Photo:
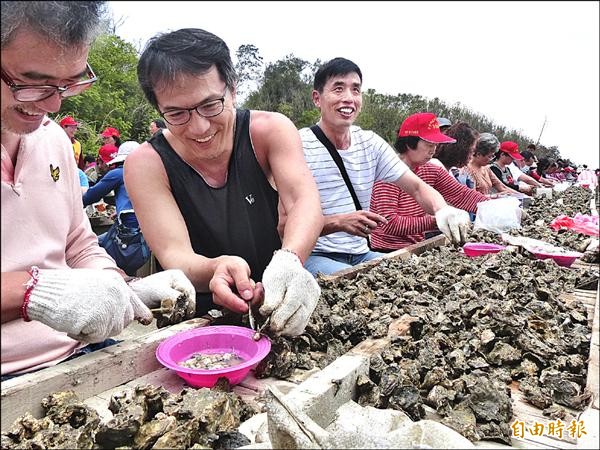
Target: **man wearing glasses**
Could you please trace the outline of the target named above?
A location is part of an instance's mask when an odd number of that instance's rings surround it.
[[[299,135],[293,123],[281,114],[261,111],[238,110],[235,106],[235,90],[236,76],[227,45],[217,36],[200,29],[183,29],[170,33],[156,36],[149,41],[138,62],[138,79],[147,98],[166,122],[168,129],[160,131],[130,155],[125,164],[125,183],[145,237],[163,268],[181,268],[201,293],[197,298],[197,314],[202,314],[213,306],[211,301],[239,313],[248,313],[248,302],[258,306],[263,301],[260,312],[269,319],[272,332],[290,335],[302,334],[320,294],[318,284],[301,265],[314,246],[323,223],[317,188],[303,157]],[[279,222],[278,206],[288,214],[285,224]]]
[[[45,115],[59,111],[63,98],[81,93],[97,80],[87,61],[88,51],[103,10],[102,2],[60,2],[52,1],[30,2],[2,1],[1,82],[1,177],[2,198],[1,267],[1,373],[3,378],[51,366],[76,354],[109,344],[106,339],[121,332],[134,318],[148,324],[153,319],[150,310],[164,295],[176,299],[182,292],[192,299],[196,296],[193,287],[181,272],[151,277],[127,284],[122,273],[98,243],[83,209],[76,166],[70,141],[59,125]],[[89,343],[101,344],[90,348]]]

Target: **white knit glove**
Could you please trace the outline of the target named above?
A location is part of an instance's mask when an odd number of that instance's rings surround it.
[[[320,295],[320,287],[314,278],[302,265],[298,257],[290,251],[278,250],[265,270],[262,278],[265,294],[264,302],[258,311],[265,317],[271,315],[269,328],[275,333],[290,336],[294,336],[302,334],[315,307]]]
[[[170,269],[148,276],[136,281],[130,282],[129,286],[137,295],[144,304],[150,308],[166,307],[167,302],[171,308],[175,308],[182,313],[177,314],[178,319],[185,320],[193,318],[195,314],[196,304],[196,294],[194,286],[181,270],[177,269]]]
[[[29,318],[43,323],[58,331],[65,332],[73,339],[90,343],[100,342],[111,336],[119,334],[134,318],[145,324],[152,322],[152,314],[116,271],[96,269],[40,269],[37,283],[31,291],[26,311]]]
[[[466,211],[447,205],[435,213],[435,218],[438,229],[453,243],[463,243],[467,240],[471,224],[469,215]]]

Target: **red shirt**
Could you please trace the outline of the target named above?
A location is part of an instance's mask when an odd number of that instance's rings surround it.
[[[374,249],[380,249],[395,250],[422,241],[426,231],[437,230],[435,218],[425,212],[411,196],[393,184],[381,182],[377,182],[374,187],[370,205],[370,210],[387,218],[388,223],[374,229],[371,235],[371,244]],[[476,212],[477,203],[488,200],[486,196],[460,183],[443,168],[429,162],[413,170],[416,175],[439,192],[451,206],[471,212]]]

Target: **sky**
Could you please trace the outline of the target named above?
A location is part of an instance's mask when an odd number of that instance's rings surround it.
[[[373,88],[379,93],[393,95],[404,93],[440,99],[449,104],[457,103],[487,117],[497,124],[518,131],[534,140],[547,147],[557,146],[561,154],[577,164],[586,164],[591,168],[599,167],[599,40],[599,1],[575,2],[440,2],[318,1],[308,2],[286,1],[273,2],[151,1],[142,2],[114,1],[108,3],[118,25],[117,34],[140,49],[156,33],[191,27],[204,29],[218,35],[228,44],[233,58],[238,47],[245,44],[256,45],[265,63],[274,62],[290,54],[311,62],[342,56],[356,62],[363,72],[363,90]]]

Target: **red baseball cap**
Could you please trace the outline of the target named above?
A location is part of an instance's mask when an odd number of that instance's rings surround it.
[[[108,127],[104,129],[104,130],[101,134],[102,137],[120,137],[120,133],[119,132],[116,128],[110,127]]]
[[[398,137],[407,137],[414,136],[432,143],[455,143],[456,140],[440,132],[438,120],[433,113],[416,113],[406,118],[399,129]]]
[[[500,147],[500,151],[506,153],[516,160],[522,160],[524,159],[522,155],[520,153],[518,148],[518,144],[512,141],[505,141],[501,143]]]
[[[118,148],[114,145],[110,144],[106,144],[106,145],[101,146],[98,153],[103,162],[107,164],[111,161],[116,157],[118,152]]]
[[[73,117],[69,116],[67,116],[63,118],[59,123],[61,127],[70,126],[77,126],[80,124],[74,120]]]

